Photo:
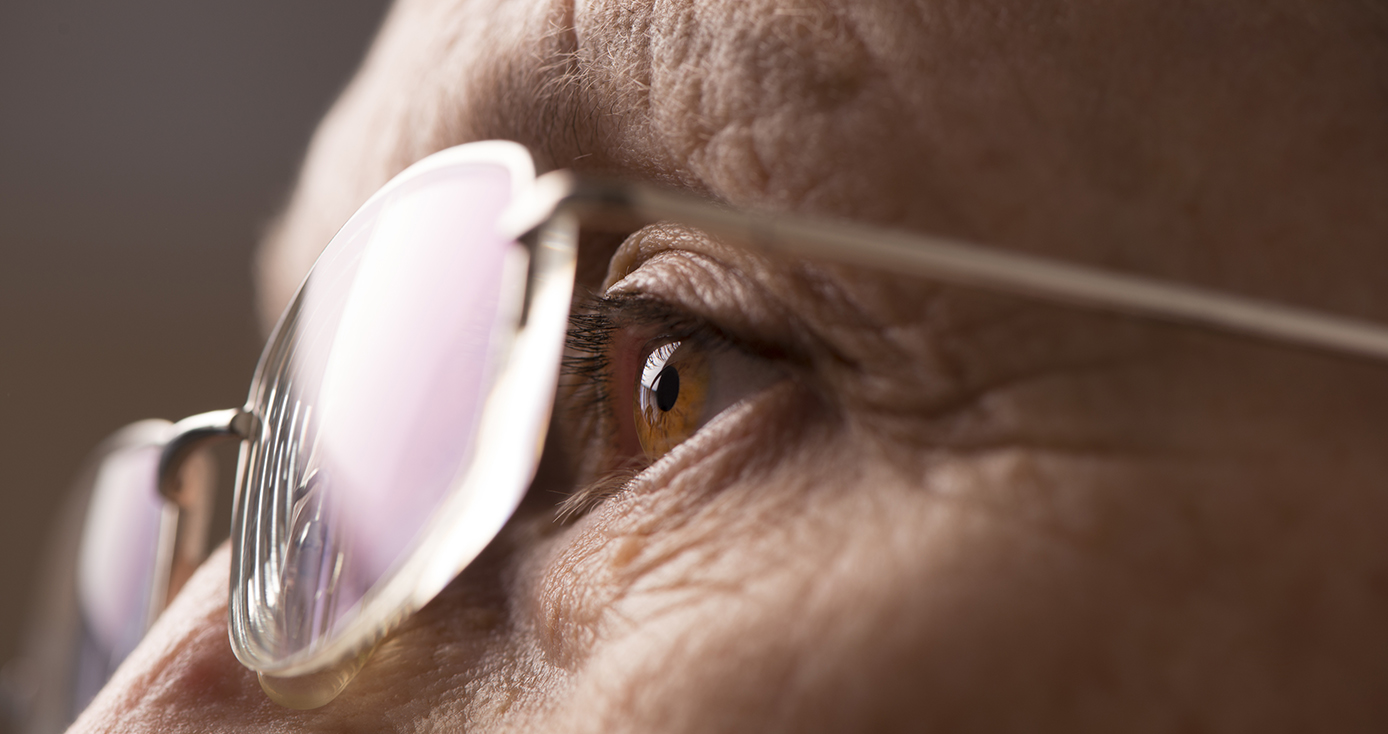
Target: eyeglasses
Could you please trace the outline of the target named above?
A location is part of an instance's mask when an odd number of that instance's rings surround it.
[[[528,151],[516,144],[494,141],[464,145],[433,154],[404,171],[368,200],[326,247],[277,326],[257,367],[246,406],[179,421],[135,423],[100,447],[87,481],[90,497],[77,569],[77,666],[63,675],[69,716],[81,710],[203,558],[213,486],[198,457],[204,443],[227,438],[241,441],[233,508],[229,624],[233,650],[276,702],[295,708],[320,707],[341,693],[383,637],[431,599],[476,558],[513,514],[535,474],[554,398],[573,293],[580,223],[599,219],[632,225],[671,220],[697,228],[732,245],[902,274],[1099,310],[1171,321],[1388,361],[1388,329],[1377,325],[1190,287],[914,234],[843,223],[744,212],[659,189],[556,172],[536,178]]]

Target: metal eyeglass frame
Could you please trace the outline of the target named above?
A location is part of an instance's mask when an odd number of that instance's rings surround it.
[[[482,459],[457,482],[500,481],[520,484],[515,497],[492,508],[491,533],[460,540],[457,524],[469,521],[446,504],[402,569],[381,585],[392,587],[368,599],[355,626],[323,646],[288,660],[269,661],[239,627],[234,591],[229,620],[236,657],[259,674],[266,691],[279,702],[297,708],[317,707],[337,696],[365,662],[374,644],[431,598],[472,561],[510,515],[533,475],[548,422],[553,393],[536,398],[535,384],[556,384],[572,291],[579,229],[587,221],[633,228],[656,222],[677,222],[699,229],[722,241],[766,252],[868,268],[1086,308],[1180,323],[1316,349],[1388,361],[1388,326],[1152,279],[914,233],[779,214],[743,212],[684,194],[635,183],[592,178],[561,170],[535,178],[528,154],[520,145],[495,141],[455,147],[429,157],[402,173],[375,196],[382,196],[400,182],[460,162],[483,160],[505,165],[519,183],[502,225],[524,249],[529,265],[524,287],[502,297],[515,299],[513,337],[501,358],[499,375],[490,386],[477,435],[495,450],[473,452]],[[248,459],[264,436],[262,418],[243,408],[206,413],[182,420],[167,433],[159,466],[159,491],[179,511],[167,514],[154,608],[161,610],[202,558],[211,483],[184,481],[186,463],[208,441],[242,440],[233,523],[233,578],[240,563],[247,523],[255,523],[243,507]],[[273,335],[255,375],[250,405],[275,354],[277,338]],[[498,415],[502,408],[514,416],[517,401],[525,402],[531,420],[518,427]],[[294,304],[284,318],[293,319]]]

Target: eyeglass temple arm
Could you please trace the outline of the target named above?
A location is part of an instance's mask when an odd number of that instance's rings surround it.
[[[234,439],[238,440],[250,435],[253,421],[251,414],[239,408],[205,413],[186,418],[175,424],[172,436],[162,448],[158,470],[158,491],[178,509],[170,522],[172,526],[161,531],[158,567],[167,571],[153,591],[152,612],[162,611],[205,558],[209,549],[207,540],[216,492],[216,479],[210,459],[199,450],[213,443]]]
[[[928,235],[780,214],[743,212],[683,194],[644,185],[595,179],[560,170],[541,176],[537,181],[535,203],[513,215],[514,231],[533,230],[557,212],[574,211],[584,222],[615,221],[639,226],[660,221],[677,221],[760,250],[888,271],[1079,306],[1182,323],[1388,361],[1388,328],[1373,323],[1136,275],[1125,274]]]

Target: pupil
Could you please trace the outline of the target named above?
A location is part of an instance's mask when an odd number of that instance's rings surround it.
[[[656,406],[663,412],[668,412],[675,406],[679,395],[680,383],[678,371],[672,366],[666,366],[660,371],[654,386]]]

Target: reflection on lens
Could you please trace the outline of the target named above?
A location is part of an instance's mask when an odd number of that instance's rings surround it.
[[[232,601],[232,628],[259,663],[273,663],[320,648],[354,621],[372,590],[389,581],[467,465],[495,362],[512,326],[501,296],[514,280],[515,243],[497,234],[497,219],[511,198],[512,176],[505,166],[479,163],[430,171],[386,190],[355,215],[325,251],[270,342],[253,385],[249,403],[263,430],[249,442],[239,471]]]
[[[95,470],[78,559],[77,588],[81,627],[73,685],[73,717],[87,705],[143,636],[156,611],[151,606],[155,590],[161,521],[170,508],[157,491],[157,472],[161,449],[173,425],[163,421],[148,421],[130,426],[111,440],[119,446],[101,458]]]

